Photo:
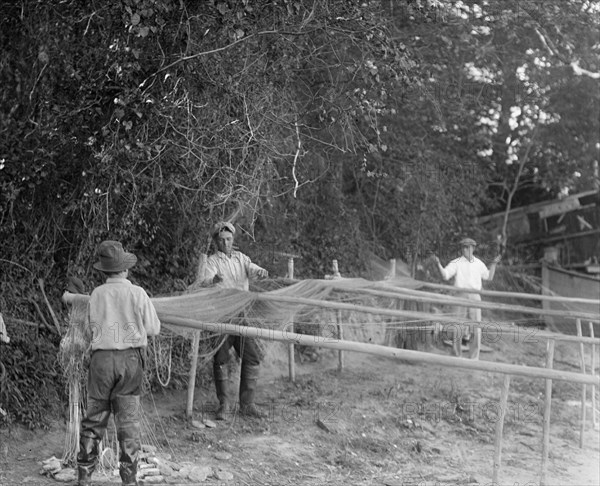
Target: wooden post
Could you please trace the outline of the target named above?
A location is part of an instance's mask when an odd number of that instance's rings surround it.
[[[396,337],[397,333],[395,328],[393,319],[387,319],[385,337],[384,341],[386,345],[391,346],[396,346]],[[390,268],[386,278],[391,279],[395,278],[396,274],[396,259],[390,259],[389,262]],[[393,306],[398,301],[395,297],[391,301]]]
[[[505,375],[501,394],[499,415],[496,423],[495,444],[495,448],[493,470],[493,484],[500,484],[499,480],[499,476],[501,465],[502,439],[504,421],[507,408],[507,402],[510,384],[510,375]]]
[[[338,268],[338,263],[337,259],[333,259],[332,261],[333,277],[334,278],[341,278],[341,275]]]
[[[295,382],[295,354],[294,345],[293,341],[288,344],[288,360],[289,378],[291,382]],[[294,259],[289,257],[288,262],[288,279],[294,279]],[[294,324],[292,320],[292,327],[291,331],[294,332]]]
[[[341,309],[337,309],[336,314],[336,321],[338,338],[341,342],[343,340],[342,319],[342,313]],[[337,259],[333,259],[332,261],[333,279],[338,279],[342,277],[339,271]],[[338,354],[338,370],[342,372],[344,365],[344,351],[339,349]]]
[[[584,445],[584,437],[586,418],[586,395],[587,387],[584,383],[582,387],[581,420],[580,429],[580,438],[579,445],[582,449]],[[584,375],[585,373],[585,359],[584,344],[579,342],[580,352],[581,370]],[[581,319],[576,319],[577,336],[582,337]]]
[[[338,338],[341,342],[344,338],[343,332],[342,317],[342,310],[338,309],[336,312]],[[338,353],[338,371],[342,371],[344,368],[344,353],[341,349]]]
[[[546,476],[549,451],[550,423],[551,413],[552,379],[545,379],[545,397],[543,423],[543,431],[542,454],[540,486],[546,486]],[[553,362],[555,341],[552,339],[547,340],[546,359],[546,369],[553,369]]]
[[[595,387],[592,387],[592,417],[594,430],[598,428],[597,406],[596,403],[596,391]],[[592,375],[595,375],[596,359],[596,346],[592,342],[591,349],[592,353],[591,362],[591,369]],[[593,323],[589,322],[590,337],[594,339],[594,330]]]
[[[197,370],[198,353],[200,337],[200,331],[193,331],[193,338],[191,346],[191,362],[188,380],[187,398],[186,415],[187,419],[192,419],[193,413],[193,406],[195,386],[195,382]]]
[[[197,368],[198,354],[200,338],[200,331],[194,331],[191,347],[191,362],[188,380],[186,415],[187,419],[192,419],[193,413],[193,406]],[[201,255],[196,278],[197,282],[201,282],[204,278],[207,259],[207,254],[203,253]]]
[[[396,260],[395,258],[389,260],[390,264],[390,267],[389,278],[393,278],[392,279],[396,277]]]
[[[542,262],[541,274],[542,278],[542,287],[541,291],[542,295],[550,295],[549,282],[550,277],[549,276],[548,263],[545,258]],[[552,330],[556,332],[556,328],[554,318],[547,315],[543,317],[547,327]],[[551,309],[551,303],[546,300],[542,300],[542,309],[546,311]]]

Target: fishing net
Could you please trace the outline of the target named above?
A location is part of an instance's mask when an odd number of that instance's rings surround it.
[[[79,440],[78,436],[81,419],[81,411],[85,406],[85,397],[87,369],[87,361],[91,339],[91,333],[87,324],[87,295],[78,297],[69,308],[69,325],[66,333],[60,342],[59,357],[69,395],[69,420],[65,437],[65,445],[62,460],[63,464],[75,464],[77,455]]]
[[[205,288],[192,285],[187,291],[180,294],[151,298],[162,322],[161,336],[149,339],[148,353],[154,366],[147,367],[147,373],[155,373],[160,383],[165,387],[171,378],[173,346],[177,339],[191,340],[196,336],[199,342],[198,370],[208,366],[224,338],[222,324],[237,324],[265,330],[264,339],[258,339],[264,356],[263,366],[281,367],[288,358],[288,343],[269,339],[269,330],[284,331],[313,335],[322,339],[330,338],[367,343],[399,346],[397,336],[425,334],[444,326],[464,323],[464,318],[456,312],[456,306],[465,302],[453,296],[451,288],[433,293],[424,290],[425,283],[405,276],[373,281],[360,278],[292,281],[284,279],[254,282],[250,291],[231,289]],[[70,326],[61,349],[61,360],[69,382],[71,418],[64,457],[72,462],[75,456],[84,374],[83,370],[90,337],[86,335],[86,312],[88,296],[76,295],[71,301]],[[484,325],[487,321],[495,304],[484,301],[479,304],[484,310]],[[494,318],[493,326],[513,326],[516,320],[512,317],[505,322]],[[188,320],[189,324],[173,323],[179,319]],[[193,323],[203,323],[202,331]],[[144,440],[158,442],[151,436]],[[143,428],[145,434],[149,434],[148,428]]]

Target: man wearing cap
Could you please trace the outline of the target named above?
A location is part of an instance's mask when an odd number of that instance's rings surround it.
[[[213,360],[213,369],[216,392],[220,404],[216,414],[216,420],[225,420],[226,416],[231,411],[232,399],[229,383],[229,375],[228,371],[229,353],[232,345],[241,360],[240,385],[239,391],[240,413],[248,417],[264,418],[265,414],[256,407],[254,400],[262,354],[257,340],[252,338],[230,335],[226,335],[222,344],[216,353]],[[253,263],[247,255],[233,249],[233,243],[236,230],[232,223],[226,222],[219,222],[213,228],[212,235],[217,251],[207,258],[204,280],[202,286],[214,286],[225,289],[249,290],[249,280],[268,277],[268,271]]]
[[[107,427],[111,411],[114,415],[120,452],[120,465],[119,470],[123,485],[137,485],[136,477],[139,451],[141,446],[140,427],[140,397],[144,373],[144,357],[148,336],[159,335],[160,323],[153,305],[144,289],[131,283],[127,278],[129,270],[137,261],[136,256],[125,251],[118,241],[103,241],[98,248],[98,261],[92,266],[106,275],[106,282],[93,290],[89,300],[88,313],[92,336],[87,392],[88,396],[86,413],[81,425],[78,459],[78,486],[91,486],[91,477],[99,459],[99,444]]]
[[[482,290],[482,280],[491,281],[494,277],[496,266],[501,259],[500,255],[496,256],[488,269],[484,263],[472,254],[477,243],[472,238],[465,238],[460,241],[462,255],[448,263],[447,267],[442,267],[438,256],[434,257],[440,272],[445,281],[454,277],[454,287],[462,289]],[[481,308],[456,306],[457,317],[468,318],[472,322],[481,322]],[[480,350],[481,329],[475,328],[475,341],[470,343],[470,349],[469,358],[478,359]],[[481,302],[481,297],[479,293],[458,292],[457,297]],[[454,349],[457,356],[461,356],[461,341],[460,336],[455,336],[454,343]],[[466,338],[468,339],[468,330]]]

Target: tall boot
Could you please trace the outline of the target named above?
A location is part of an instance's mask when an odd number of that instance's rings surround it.
[[[136,478],[139,454],[141,448],[140,403],[140,397],[135,395],[119,395],[113,401],[113,406],[115,414],[115,421],[120,451],[119,464],[119,471],[123,486],[137,486],[138,483]]]
[[[79,443],[79,451],[77,456],[78,474],[78,486],[90,486],[92,475],[99,461],[99,445],[108,423],[111,411],[109,400],[101,400],[88,397],[88,402],[85,417],[82,419]]]
[[[259,372],[259,365],[248,365],[242,360],[242,364],[240,380],[240,390],[239,394],[240,400],[240,411],[242,415],[249,417],[253,417],[262,419],[268,416],[258,408],[254,402],[255,394]]]
[[[221,364],[213,363],[213,370],[216,392],[219,403],[219,405],[215,416],[216,420],[225,420],[231,411],[231,402],[229,382],[229,376],[227,364]]]
[[[99,459],[99,439],[87,435],[83,432],[80,437],[78,459],[78,479],[77,486],[91,486],[91,478]]]

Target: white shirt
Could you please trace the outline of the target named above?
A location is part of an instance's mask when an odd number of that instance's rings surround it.
[[[252,262],[248,256],[238,251],[232,251],[230,258],[223,252],[218,251],[207,258],[205,273],[205,277],[203,281],[204,285],[210,285],[215,275],[218,274],[224,279],[215,286],[219,288],[231,288],[248,291],[249,289],[249,279],[258,277],[258,271],[263,269]]]
[[[441,272],[444,279],[448,280],[453,277],[455,278],[454,283],[454,287],[465,289],[482,290],[482,280],[489,280],[490,273],[487,267],[482,261],[475,257],[470,261],[463,256],[451,261]]]
[[[89,318],[92,334],[91,349],[120,350],[147,346],[147,335],[159,335],[161,325],[152,302],[144,289],[133,284],[125,278],[107,278],[106,283],[94,289],[90,297],[88,306]]]

